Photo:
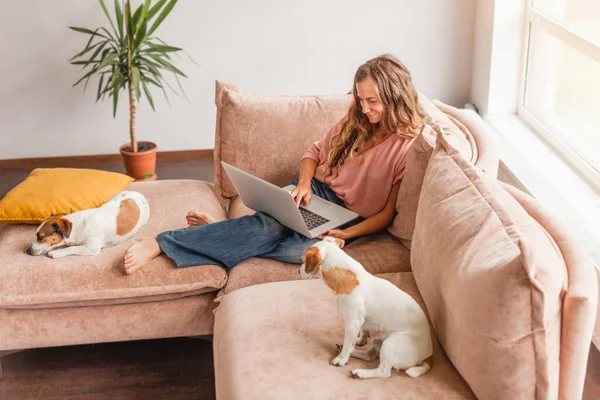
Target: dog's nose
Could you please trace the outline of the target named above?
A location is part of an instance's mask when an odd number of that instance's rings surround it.
[[[26,251],[28,255],[33,255],[33,251],[31,247],[32,246],[28,247]]]

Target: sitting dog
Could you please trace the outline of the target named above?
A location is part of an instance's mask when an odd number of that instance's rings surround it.
[[[97,208],[84,210],[70,214],[54,215],[40,225],[36,231],[37,239],[27,248],[27,254],[35,256],[46,254],[51,258],[59,258],[71,255],[94,255],[99,254],[101,249],[119,244],[131,238],[149,220],[150,212],[149,204],[144,196],[138,192],[128,191],[123,191],[112,197],[107,203]]]
[[[336,293],[338,310],[342,314],[345,325],[345,335],[340,354],[331,361],[332,366],[345,366],[350,356],[369,361],[380,358],[379,367],[374,369],[354,369],[351,374],[357,378],[390,377],[391,369],[404,370],[410,377],[418,377],[431,369],[433,350],[428,321],[422,309],[413,298],[388,281],[368,273],[361,264],[342,251],[343,240],[327,237],[304,252],[300,273],[304,279],[320,278]],[[362,340],[366,331],[380,333],[380,338],[374,340],[369,350],[354,350],[359,334]]]

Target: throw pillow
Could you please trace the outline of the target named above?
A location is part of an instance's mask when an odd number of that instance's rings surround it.
[[[400,187],[396,205],[397,214],[392,225],[388,227],[388,231],[399,239],[404,245],[410,249],[418,203],[423,179],[428,162],[434,148],[436,136],[443,132],[448,142],[458,149],[463,156],[473,162],[477,159],[477,147],[468,129],[457,120],[452,118],[433,105],[430,100],[419,92],[419,107],[425,114],[425,127],[420,135],[415,139],[408,152],[405,173]]]
[[[509,399],[518,398],[547,399],[558,398],[559,358],[561,330],[561,308],[566,269],[562,255],[552,238],[541,225],[526,212],[521,205],[492,178],[466,160],[448,142],[445,135],[437,135],[437,143],[426,170],[417,211],[415,228],[412,243],[411,260],[414,277],[425,302],[438,337],[451,361],[470,386],[478,398],[493,399]]]
[[[90,169],[46,168],[39,168],[33,170],[26,179],[10,191],[0,202],[0,223],[17,224],[17,223],[38,224],[49,218],[52,214],[71,213],[86,209],[99,207],[120,191],[124,190],[134,179],[124,174]]]

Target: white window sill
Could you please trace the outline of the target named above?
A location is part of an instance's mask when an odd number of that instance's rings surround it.
[[[490,127],[500,153],[500,162],[499,179],[525,190],[538,200],[542,205],[555,215],[575,234],[594,260],[596,265],[600,267],[600,192],[539,136],[521,119],[515,115],[507,116],[485,116],[484,119]],[[600,349],[600,305],[593,337],[594,344]],[[598,282],[600,287],[600,270],[597,266]]]

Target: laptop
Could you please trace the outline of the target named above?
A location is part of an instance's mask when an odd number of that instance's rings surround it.
[[[244,205],[254,210],[263,212],[275,218],[283,225],[309,238],[314,238],[346,223],[357,218],[358,214],[338,205],[313,195],[308,205],[302,205],[298,207],[290,192],[296,187],[292,185],[281,188],[221,161],[221,163],[242,200]]]

